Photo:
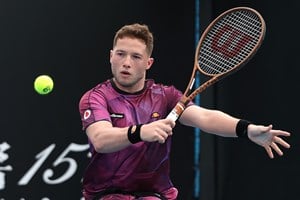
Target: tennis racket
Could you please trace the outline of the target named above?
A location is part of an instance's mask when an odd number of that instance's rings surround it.
[[[255,54],[261,45],[265,35],[266,27],[265,22],[260,13],[253,9],[248,7],[235,7],[224,12],[212,21],[203,33],[198,43],[195,54],[194,68],[188,85],[180,100],[172,110],[167,117],[175,121],[178,119],[190,101],[191,101],[200,93],[213,84],[237,71],[249,61]],[[195,89],[193,88],[195,81],[197,72],[199,72],[206,76],[208,80]]]

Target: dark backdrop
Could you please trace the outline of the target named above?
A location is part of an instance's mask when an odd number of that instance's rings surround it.
[[[41,199],[45,197],[52,199],[81,199],[81,177],[88,160],[86,137],[81,128],[78,106],[78,102],[83,92],[100,82],[110,77],[109,54],[114,33],[122,25],[135,22],[148,23],[155,36],[154,65],[149,72],[148,77],[167,84],[172,84],[184,91],[193,65],[195,41],[195,1],[176,2],[160,1],[141,1],[133,0],[121,1],[39,0],[22,1],[18,0],[0,1],[0,45],[1,101],[2,106],[0,144],[0,199]],[[247,141],[216,137],[205,133],[201,133],[201,154],[200,158],[201,176],[200,200],[251,199],[296,199],[299,195],[297,190],[299,161],[296,153],[300,151],[297,146],[299,126],[297,124],[298,101],[296,75],[299,70],[296,62],[299,32],[295,25],[299,8],[298,1],[281,2],[265,1],[215,1],[201,0],[200,5],[200,27],[202,31],[211,20],[227,8],[243,5],[251,6],[261,12],[266,19],[267,31],[265,42],[253,60],[237,74],[211,88],[201,95],[201,104],[206,107],[221,109],[233,115],[264,124],[273,123],[274,127],[289,130],[294,134],[288,141],[293,145],[283,158],[269,159],[263,149]],[[177,124],[173,141],[171,175],[174,183],[180,190],[179,199],[193,199],[194,185],[193,147],[194,143],[193,129]],[[34,78],[41,74],[52,75],[55,83],[53,92],[45,96],[37,95],[33,89]]]
[[[299,15],[300,2],[294,1],[213,1],[211,5],[213,18],[228,8],[239,6],[250,6],[259,11],[265,19],[267,27],[266,37],[262,46],[254,58],[241,70],[236,74],[216,85],[211,93],[202,94],[203,104],[213,108],[219,109],[238,117],[245,118],[259,124],[273,124],[274,128],[291,131],[292,136],[286,140],[291,144],[291,150],[284,150],[284,157],[276,156],[274,160],[269,159],[264,149],[257,146],[247,141],[209,136],[202,134],[202,145],[211,144],[211,146],[206,145],[202,152],[201,158],[202,174],[202,200],[216,199],[223,200],[283,199],[290,200],[299,198],[300,194],[298,187],[299,183],[299,129],[298,116],[299,108],[298,103],[300,99],[297,93],[299,86],[296,75],[300,72],[297,60],[298,53],[297,49],[300,43],[298,37],[300,33],[298,29],[294,28]]]

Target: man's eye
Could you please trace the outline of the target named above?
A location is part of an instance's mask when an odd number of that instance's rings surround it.
[[[135,55],[133,55],[133,58],[136,59],[141,59],[141,56]]]
[[[124,53],[122,52],[117,52],[116,54],[119,56],[124,56]]]

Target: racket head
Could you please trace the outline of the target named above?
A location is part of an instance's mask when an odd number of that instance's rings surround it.
[[[239,69],[247,63],[255,54],[261,45],[265,36],[266,30],[266,25],[264,20],[260,13],[253,8],[245,7],[235,7],[224,12],[212,21],[202,34],[197,46],[195,54],[195,68],[205,75],[210,76],[217,76],[220,78]]]

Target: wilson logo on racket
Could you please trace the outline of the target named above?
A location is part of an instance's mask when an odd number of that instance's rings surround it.
[[[237,7],[226,11],[213,20],[205,30],[198,43],[195,53],[194,67],[188,84],[185,91],[180,100],[168,115],[167,118],[171,119],[175,121],[178,119],[190,101],[191,101],[199,94],[211,85],[235,72],[245,65],[254,55],[260,47],[265,35],[266,26],[263,17],[254,9],[247,7]],[[194,85],[198,72],[201,73],[206,80],[196,87]]]
[[[249,35],[242,32],[228,25],[224,25],[224,26],[220,28],[220,30],[216,33],[212,39],[211,47],[214,51],[222,54],[228,58],[232,58],[234,57],[241,52],[241,49],[245,47],[245,46],[254,39]]]

